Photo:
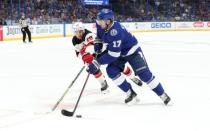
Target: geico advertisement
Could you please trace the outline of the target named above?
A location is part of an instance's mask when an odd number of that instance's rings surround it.
[[[33,36],[48,35],[63,35],[63,25],[32,25],[34,26],[29,26],[29,30],[31,31],[32,35]],[[4,26],[4,34],[3,32],[4,38],[11,37],[17,37],[22,36],[21,28],[18,26]]]
[[[155,22],[151,23],[151,28],[154,29],[165,29],[168,28],[166,29],[172,28],[172,23],[170,22]]]

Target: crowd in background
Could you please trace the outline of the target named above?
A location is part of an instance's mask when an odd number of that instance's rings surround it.
[[[84,22],[94,22],[97,13],[100,9],[105,7],[110,8],[115,12],[115,18],[117,21],[130,22],[139,21],[137,22],[158,21],[210,21],[210,0],[109,0],[110,2],[109,6],[103,6],[83,5],[80,0],[0,0],[0,25],[6,25],[17,24],[20,17],[23,12],[27,17],[31,19],[31,24],[51,24],[66,23],[70,23],[76,20],[80,19]]]

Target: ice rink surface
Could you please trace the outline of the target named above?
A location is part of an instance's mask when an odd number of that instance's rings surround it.
[[[210,131],[210,126],[209,124],[210,118],[210,32],[150,32],[145,33],[135,33],[141,46],[150,68],[156,77],[161,81],[164,88],[172,99],[172,103],[168,106],[163,105],[162,101],[145,85],[141,88],[134,85],[134,89],[138,94],[140,101],[138,104],[131,106],[124,105],[125,94],[118,88],[107,78],[110,86],[110,93],[105,95],[100,92],[100,86],[92,75],[88,82],[75,115],[82,115],[82,118],[70,117],[61,116],[60,109],[66,109],[72,111],[87,75],[88,74],[84,71],[58,107],[54,112],[50,112],[52,108],[67,88],[83,65],[83,64],[75,55],[74,49],[71,43],[71,38],[65,38],[33,40],[33,44],[24,44],[20,41],[12,41],[0,42],[0,131],[50,131],[54,130],[65,131],[82,131],[86,130],[93,131],[108,131],[112,130],[119,131],[133,131],[131,130],[140,131]],[[105,66],[102,67],[105,74]]]

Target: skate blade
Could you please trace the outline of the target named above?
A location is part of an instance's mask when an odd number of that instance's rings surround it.
[[[107,89],[103,91],[101,91],[103,95],[104,94],[108,94],[110,91]]]
[[[133,100],[127,103],[126,104],[126,105],[131,106],[136,104],[140,102],[140,99],[137,97],[136,96]]]
[[[166,103],[168,104],[164,103],[165,106],[172,106],[174,104],[171,99],[170,99],[168,103]]]

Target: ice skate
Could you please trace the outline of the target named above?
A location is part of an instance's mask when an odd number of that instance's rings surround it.
[[[101,91],[104,95],[105,94],[109,93],[108,87],[109,87],[106,81],[106,80],[102,83],[101,84]]]
[[[137,102],[139,102],[139,98],[138,100],[137,95],[131,88],[130,90],[128,90],[127,94],[127,98],[125,99],[125,103],[129,105],[131,105]]]
[[[130,77],[130,78],[133,82],[139,86],[143,86],[141,85],[143,84],[141,80],[134,76]]]
[[[123,74],[127,76],[128,78],[129,76],[129,79],[139,86],[143,86],[141,85],[143,84],[141,80],[136,77],[135,76],[132,72],[130,68],[131,67],[126,66],[128,67],[124,68]]]
[[[163,93],[160,97],[166,106],[167,104],[168,106],[168,104],[171,100],[171,98],[165,93]]]

